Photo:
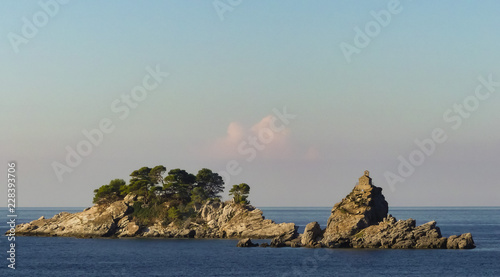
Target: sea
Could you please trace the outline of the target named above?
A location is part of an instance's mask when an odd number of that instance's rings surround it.
[[[60,237],[15,237],[15,269],[9,268],[10,243],[5,235],[0,241],[0,276],[50,276],[54,277],[99,276],[500,276],[500,207],[394,207],[388,212],[398,219],[414,218],[418,225],[435,219],[444,236],[471,232],[477,247],[471,250],[428,250],[416,249],[406,250],[384,249],[319,249],[297,248],[236,248],[237,240],[229,239],[150,239],[138,238],[116,239],[107,238],[83,239]],[[307,208],[301,207],[263,207],[264,216],[277,222],[293,222],[297,224],[301,233],[308,222],[317,221],[324,229],[332,207]],[[18,208],[16,212],[17,216],[17,223],[29,222],[43,216],[48,218],[62,211],[79,212],[84,208]],[[0,209],[2,221],[0,225],[2,234],[8,230],[7,209]],[[255,240],[260,243],[267,240]]]

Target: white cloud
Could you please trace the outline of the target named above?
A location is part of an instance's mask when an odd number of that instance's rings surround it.
[[[289,140],[290,130],[282,125],[276,117],[272,115],[268,115],[252,126],[246,128],[237,122],[231,122],[227,128],[227,132],[225,136],[217,139],[209,145],[207,153],[211,158],[228,159],[236,159],[234,158],[249,159],[253,156],[249,152],[256,152],[256,157],[260,157],[268,159],[281,159],[290,157],[291,151],[291,146]]]

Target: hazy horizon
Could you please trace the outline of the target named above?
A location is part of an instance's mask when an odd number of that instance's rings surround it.
[[[499,206],[500,187],[497,183],[496,168],[500,163],[500,130],[494,122],[500,117],[500,70],[498,66],[500,38],[497,34],[499,1],[443,1],[435,2],[395,1],[278,1],[204,1],[195,3],[183,1],[2,1],[0,53],[2,84],[0,145],[4,179],[7,175],[7,162],[17,162],[17,205],[21,207],[87,207],[92,204],[93,190],[118,177],[128,182],[130,172],[145,166],[164,165],[168,170],[180,168],[194,174],[203,167],[227,175],[224,198],[233,184],[246,183],[251,187],[249,201],[257,207],[331,207],[349,193],[365,170],[369,170],[375,185],[381,187],[390,207]],[[7,199],[7,188],[4,184],[0,198]]]

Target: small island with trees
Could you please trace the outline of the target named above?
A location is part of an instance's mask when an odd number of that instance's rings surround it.
[[[200,169],[196,175],[178,168],[167,171],[166,166],[160,165],[154,167],[145,167],[132,171],[128,184],[122,179],[114,179],[94,190],[93,206],[74,214],[62,212],[49,219],[43,217],[29,223],[21,224],[16,227],[16,234],[31,236],[67,236],[87,238],[102,237],[153,237],[176,238],[237,238],[248,237],[255,238],[296,237],[297,229],[294,223],[278,223],[264,218],[262,211],[252,206],[249,200],[250,186],[245,183],[235,185],[229,190],[230,200],[223,202],[220,195],[224,190],[224,181],[220,175],[207,168]]]
[[[200,169],[196,175],[179,168],[170,170],[164,178],[164,174],[167,170],[162,164],[152,168],[143,167],[130,173],[131,178],[128,185],[123,179],[114,179],[108,184],[94,190],[94,196],[93,203],[103,205],[122,200],[129,194],[135,195],[138,199],[133,204],[132,219],[146,227],[151,221],[161,220],[165,225],[175,221],[179,223],[184,219],[196,217],[199,208],[208,201],[221,201],[221,194],[224,190],[224,181],[220,175],[207,168]],[[251,203],[247,200],[250,192],[250,186],[244,183],[231,187],[230,193],[233,203],[245,205]]]

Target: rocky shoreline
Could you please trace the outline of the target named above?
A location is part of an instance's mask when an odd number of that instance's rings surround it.
[[[246,237],[267,239],[279,236],[286,237],[297,237],[297,227],[292,223],[284,223],[278,224],[270,220],[265,219],[261,210],[257,209],[250,205],[237,204],[229,202],[209,201],[198,207],[196,218],[191,218],[181,222],[172,222],[167,225],[158,220],[148,226],[141,226],[134,219],[132,215],[133,209],[133,204],[138,198],[134,195],[128,195],[124,200],[115,202],[108,205],[96,205],[81,212],[72,214],[65,212],[60,213],[49,219],[42,217],[34,221],[16,226],[16,234],[22,236],[57,236],[87,238],[106,237],[152,237],[175,238],[241,238]]]
[[[302,234],[297,233],[298,227],[293,223],[278,223],[264,218],[262,211],[250,205],[216,201],[208,201],[196,207],[196,216],[180,222],[171,222],[167,224],[156,219],[146,226],[137,222],[133,214],[133,206],[138,200],[136,195],[130,193],[122,200],[106,204],[99,204],[74,214],[62,212],[49,219],[42,218],[16,226],[16,234],[22,236],[59,236],[84,238],[111,237],[210,238],[241,238],[237,246],[244,247],[258,246],[249,239],[272,239],[269,245],[273,247],[306,247],[317,248],[321,247],[336,248],[385,248],[406,249],[410,248],[431,249],[470,249],[475,247],[472,235],[468,233],[457,236],[443,237],[434,220],[417,227],[414,219],[398,220],[388,213],[388,205],[382,193],[382,189],[373,185],[367,170],[352,191],[340,202],[334,205],[325,230],[316,222],[309,223]],[[269,246],[266,243],[259,246]]]

